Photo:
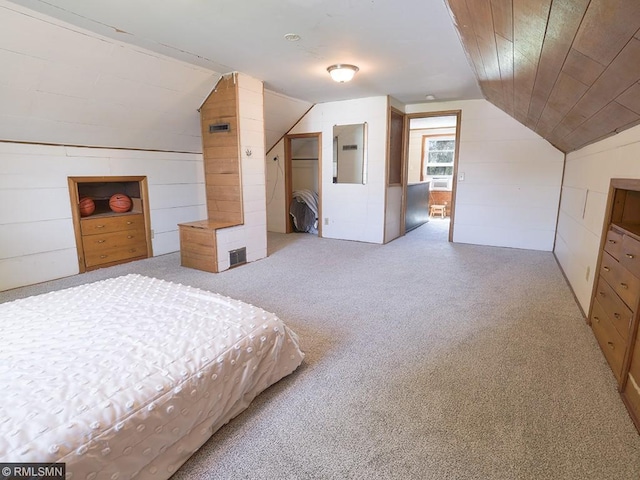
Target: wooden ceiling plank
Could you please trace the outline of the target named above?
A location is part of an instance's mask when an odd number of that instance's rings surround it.
[[[582,22],[574,43],[574,48],[580,52],[603,65],[607,65],[612,62],[617,55],[638,31],[638,18],[640,18],[640,0],[592,0]]]
[[[538,123],[546,103],[559,76],[583,17],[591,0],[575,0],[571,2],[552,2],[550,13],[534,86],[529,113],[529,117],[534,124]]]
[[[513,17],[512,0],[491,0],[491,9],[495,34],[512,43],[513,39]]]
[[[562,69],[564,73],[569,75],[587,85],[591,86],[602,73],[605,70],[606,66],[601,64],[572,48],[569,52]]]
[[[576,104],[563,120],[562,124],[573,131],[590,118],[614,100],[640,79],[640,40],[632,38],[619,54],[585,94]]]
[[[636,113],[640,114],[640,83],[636,83],[616,98],[616,102],[635,112]]]
[[[514,110],[517,114],[519,120],[527,126],[532,126],[528,118],[530,103],[545,35],[547,22],[551,4],[551,0],[513,0],[514,57],[514,75],[515,95]]]
[[[589,87],[563,72],[561,72],[550,96],[540,117],[537,127],[538,133],[545,137],[550,134],[581,97],[582,97]]]
[[[509,114],[513,116],[514,114],[514,99],[513,52],[513,43],[500,35],[496,34],[496,41],[498,58],[501,75],[502,90],[504,97],[504,110]]]
[[[466,0],[448,0],[447,2],[451,16],[465,48],[464,49],[470,62],[476,73],[477,78],[482,89],[482,82],[487,79],[487,76],[480,51],[478,47],[478,41],[475,33],[471,16],[467,7]]]
[[[494,81],[500,79],[500,70],[498,61],[497,50],[493,25],[493,21],[490,0],[473,0],[467,3],[467,7],[470,15],[477,41],[479,50],[485,67],[486,79],[490,81]]]
[[[570,149],[574,150],[612,135],[632,124],[636,124],[640,119],[640,115],[615,102],[611,102],[598,112],[591,117],[583,124],[569,135],[566,139]]]

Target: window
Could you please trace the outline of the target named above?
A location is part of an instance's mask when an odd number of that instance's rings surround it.
[[[439,136],[437,137],[424,135],[423,138],[423,149],[421,180],[432,178],[432,189],[437,190],[451,190],[453,176],[455,152],[455,138],[451,136]]]

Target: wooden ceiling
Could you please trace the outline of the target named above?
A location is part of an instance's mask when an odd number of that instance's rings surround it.
[[[452,17],[486,99],[536,132],[564,152],[572,151],[640,123],[640,0],[447,0]]]

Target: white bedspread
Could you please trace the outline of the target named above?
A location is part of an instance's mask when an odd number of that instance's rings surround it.
[[[299,349],[296,335],[274,315],[252,305],[194,288],[136,275],[135,274],[15,301],[0,305],[0,386],[0,462],[66,462],[68,478],[86,480],[143,478],[166,479],[220,427],[242,411],[259,392],[298,368],[304,355]]]

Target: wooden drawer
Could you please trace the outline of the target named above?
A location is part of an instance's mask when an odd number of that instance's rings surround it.
[[[633,321],[634,314],[625,304],[615,292],[611,286],[601,276],[598,281],[596,292],[596,297],[601,306],[624,341],[627,341],[629,330]]]
[[[89,235],[100,234],[124,230],[144,229],[145,227],[143,214],[129,214],[125,215],[119,215],[90,218],[81,219],[81,229],[82,235]]]
[[[181,265],[186,267],[193,268],[215,273],[218,272],[216,245],[216,236],[215,229],[194,227],[183,225],[179,225],[180,239]]]
[[[591,324],[593,331],[602,351],[619,383],[621,382],[623,361],[625,355],[626,343],[618,333],[600,303],[596,300],[593,307],[591,317]]]
[[[628,307],[634,310],[640,293],[640,280],[636,277],[617,261],[607,253],[603,253],[600,271],[600,274],[615,291]]]
[[[604,250],[611,254],[615,259],[619,260],[622,245],[623,237],[622,233],[612,229],[607,232],[607,236],[605,241]]]
[[[122,247],[123,248],[146,243],[145,229],[136,229],[134,230],[127,230],[110,233],[104,233],[93,235],[87,235],[82,238],[85,255],[104,250]]]
[[[623,235],[622,244],[620,254],[620,263],[635,276],[640,277],[640,243],[634,238],[628,235]]]
[[[147,257],[147,246],[145,241],[139,241],[135,243],[127,246],[120,247],[106,248],[102,249],[98,248],[87,251],[85,249],[85,264],[88,268],[99,265],[114,262],[141,257]]]

